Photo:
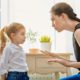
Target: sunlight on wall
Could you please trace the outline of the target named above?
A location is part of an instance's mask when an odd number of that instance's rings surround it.
[[[56,32],[52,27],[50,17],[50,10],[53,5],[58,2],[66,2],[70,4],[74,9],[74,10],[78,15],[79,17],[80,15],[79,16],[80,12],[79,8],[80,6],[79,4],[78,6],[79,0],[73,0],[75,1],[71,0],[1,0],[2,2],[2,12],[1,17],[2,15],[1,19],[2,17],[1,21],[1,25],[4,26],[6,24],[13,22],[20,22],[24,24],[26,28],[27,31],[30,27],[33,31],[37,31],[39,35],[38,34],[38,38],[40,35],[50,35],[52,38],[53,43],[51,44],[53,44],[52,47],[52,51],[61,52],[69,52],[73,53],[72,43],[71,39],[72,41],[72,33],[68,32],[64,32],[66,31],[60,33]],[[26,46],[27,42],[27,39],[24,46],[25,50],[26,50],[27,47],[30,47],[28,46]],[[39,44],[37,44],[37,47],[39,47]]]

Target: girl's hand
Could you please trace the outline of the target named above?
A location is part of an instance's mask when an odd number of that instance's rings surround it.
[[[1,80],[6,80],[6,74],[0,76],[1,78]]]
[[[48,62],[56,62],[61,64],[67,67],[70,67],[71,61],[66,60],[64,59],[57,58],[53,59],[49,59]]]

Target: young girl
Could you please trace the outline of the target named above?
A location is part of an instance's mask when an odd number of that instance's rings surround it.
[[[0,60],[2,55],[5,45],[6,46],[7,39],[4,34],[4,32],[6,32],[7,27],[4,27],[4,28],[0,30]],[[1,76],[0,75],[0,80],[5,80],[6,74],[5,74]]]
[[[26,55],[22,49],[23,48],[19,45],[22,44],[25,40],[25,29],[23,25],[19,23],[13,23],[9,25],[6,33],[9,38],[10,38],[11,42],[7,45],[6,46],[4,49],[1,61],[0,68],[0,75],[6,74],[7,72],[7,75],[6,80],[29,80],[28,73],[27,75],[28,69],[28,67],[26,63]]]

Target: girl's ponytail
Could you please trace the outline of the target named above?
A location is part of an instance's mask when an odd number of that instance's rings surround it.
[[[7,31],[7,27],[5,27],[1,29],[0,32],[0,53],[2,53],[4,48],[6,45],[7,39],[6,35],[5,35]]]

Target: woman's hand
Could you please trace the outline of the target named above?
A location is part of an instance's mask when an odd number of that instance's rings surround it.
[[[64,59],[56,58],[54,59],[49,59],[48,62],[56,62],[61,64],[67,67],[70,67],[70,65],[72,62]]]
[[[53,53],[46,51],[45,51],[39,50],[46,55],[53,57],[53,59],[49,59],[48,62],[56,62],[61,64],[67,67],[69,67],[80,68],[80,62],[73,61],[67,60],[61,56],[56,54],[57,53]]]

